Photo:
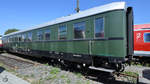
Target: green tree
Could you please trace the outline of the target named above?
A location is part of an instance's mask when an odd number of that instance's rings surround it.
[[[20,31],[17,29],[9,29],[3,34],[5,35],[15,32]]]

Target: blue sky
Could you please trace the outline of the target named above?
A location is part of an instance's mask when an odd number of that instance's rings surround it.
[[[3,35],[4,33],[7,29],[16,28],[20,30],[27,29],[33,26],[50,21],[56,18],[68,15],[74,13],[75,13],[76,1],[77,0],[0,0],[0,35]],[[134,9],[134,23],[137,24],[150,23],[150,10],[149,12],[150,5],[150,1],[148,0],[80,0],[80,8],[81,10],[85,10],[96,6],[102,5],[113,2],[120,1],[126,1],[128,6],[132,6]]]

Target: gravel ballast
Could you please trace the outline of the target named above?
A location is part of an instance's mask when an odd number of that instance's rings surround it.
[[[39,82],[40,80],[41,84],[103,84],[101,83],[87,79],[79,73],[74,73],[67,71],[62,70],[59,68],[54,67],[50,66],[43,65],[39,65],[37,66],[31,67],[24,69],[19,69],[18,68],[17,73],[24,76],[25,77],[27,77],[27,81],[28,79],[31,83],[38,82]],[[30,80],[31,79],[33,80]]]
[[[50,64],[45,64],[45,61],[44,64],[39,62],[38,65],[34,65],[28,66],[28,64],[27,63],[21,64],[17,63],[17,61],[16,60],[14,65],[20,65],[17,67],[21,67],[20,68],[15,69],[15,75],[17,75],[19,77],[24,78],[22,79],[26,80],[32,84],[131,84],[127,82],[123,82],[128,78],[120,77],[119,80],[115,80],[107,78],[103,72],[101,73],[103,74],[95,74],[99,76],[100,77],[92,77],[85,75],[81,74],[83,73],[71,71],[69,69],[67,70],[62,70],[62,69],[57,67],[57,65],[55,66],[50,65],[52,64],[48,65]],[[148,69],[150,68],[148,67],[146,68],[142,67],[141,65],[141,67],[135,66],[128,66],[125,71],[134,72],[142,74],[142,69],[143,68],[143,70]],[[10,63],[15,61],[9,60],[9,62],[11,62]],[[17,56],[13,55],[13,57],[17,57],[18,58]],[[30,60],[31,61],[34,63],[34,61]],[[10,53],[9,56],[11,56]],[[3,60],[3,58],[0,59]],[[26,66],[24,67],[21,66]],[[147,73],[149,72],[144,72]],[[6,53],[5,55],[7,55]],[[37,63],[36,61],[35,63]],[[12,64],[13,66],[13,63]]]

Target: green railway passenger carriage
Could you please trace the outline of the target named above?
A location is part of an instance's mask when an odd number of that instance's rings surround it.
[[[85,66],[91,67],[89,68],[97,69],[101,67],[108,69],[114,69],[118,71],[122,70],[123,66],[123,65],[129,57],[132,57],[133,49],[133,42],[132,37],[133,39],[132,33],[133,25],[132,8],[130,7],[126,8],[125,2],[114,2],[116,3],[111,3],[106,5],[93,8],[71,15],[64,17],[62,17],[44,24],[31,28],[32,29],[17,32],[7,35],[3,36],[4,49],[10,52],[13,52],[23,54],[30,56],[41,57],[47,57],[60,60],[64,62],[71,62]]]

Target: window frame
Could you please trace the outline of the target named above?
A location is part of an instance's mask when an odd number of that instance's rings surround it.
[[[22,41],[21,36],[21,34],[18,34],[18,42],[21,42]]]
[[[144,34],[143,32],[143,37],[144,43],[150,43],[150,41],[145,41],[145,37],[144,39],[145,35],[146,34],[148,34],[146,33],[150,34],[150,32],[145,32]]]
[[[74,22],[73,25],[73,39],[76,40],[80,40],[84,39],[82,40],[86,39],[86,20],[82,20],[84,21]],[[83,23],[81,22],[85,23],[85,27],[84,31],[85,33],[85,37],[81,38],[75,38],[75,24],[79,23]]]
[[[44,32],[44,39],[45,41],[50,41],[51,39],[51,29],[49,28],[50,29],[45,29]],[[49,39],[47,40],[46,38],[46,34],[48,30],[49,32]]]
[[[62,24],[64,25],[59,25],[58,30],[58,40],[67,40],[68,38],[67,39],[68,33],[68,29],[67,24]],[[66,31],[66,39],[60,39],[60,27],[64,27],[65,25]]]
[[[11,39],[9,35],[8,39],[8,43],[11,43]]]
[[[20,42],[26,42],[27,35],[25,34],[27,33],[22,33],[21,35],[22,41]]]
[[[103,16],[99,17],[95,17],[94,20],[94,39],[100,39],[105,38],[105,17],[101,17]],[[96,23],[95,24],[97,18],[98,19],[99,18],[102,18],[103,19],[103,23],[104,35],[103,37],[96,37],[95,33]]]
[[[36,36],[36,41],[43,41],[44,39],[44,33],[42,29],[38,29],[40,30],[37,30],[36,34],[37,38]],[[42,37],[43,38],[39,39],[39,34],[38,36],[39,31],[41,33]]]
[[[24,42],[28,42],[28,33],[26,32],[24,33],[25,37]]]
[[[32,42],[33,38],[33,36],[32,38],[33,34],[31,30],[30,32],[27,32],[27,42]]]
[[[15,42],[19,42],[19,34],[17,34],[16,37],[17,41]]]
[[[13,35],[11,39],[12,39],[12,43],[16,42],[15,41],[15,35]]]

